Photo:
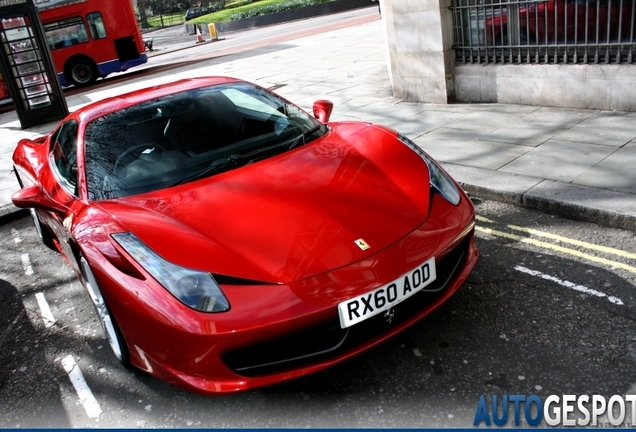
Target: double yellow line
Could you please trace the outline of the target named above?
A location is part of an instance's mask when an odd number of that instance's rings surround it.
[[[477,225],[476,230],[490,235],[509,239],[543,248],[557,251],[583,259],[607,265],[636,273],[636,267],[619,262],[599,257],[573,249],[542,241],[529,237],[505,232]],[[613,255],[632,260],[636,260],[636,254],[613,248],[597,245],[528,228],[512,225],[506,225],[509,229],[538,237],[545,238],[591,250]],[[475,215],[478,222],[493,224],[496,222],[479,215]]]

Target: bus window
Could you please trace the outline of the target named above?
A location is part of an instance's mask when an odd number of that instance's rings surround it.
[[[83,21],[81,17],[76,17],[44,24],[44,28],[48,44],[51,50],[67,47],[87,42],[88,38],[87,32]]]
[[[102,39],[107,36],[106,30],[102,16],[99,12],[89,13],[86,17],[91,35],[94,40]]]

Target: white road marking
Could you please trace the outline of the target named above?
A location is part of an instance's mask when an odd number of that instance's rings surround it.
[[[538,271],[529,269],[522,266],[516,265],[515,270],[550,281],[554,282],[560,285],[582,293],[602,298],[606,298],[612,303],[618,305],[624,305],[623,301],[617,297],[611,296],[599,291],[580,285],[551,276]]]
[[[34,271],[32,267],[28,253],[24,253],[26,254],[22,254],[21,258],[24,271],[25,275],[29,276],[34,274]]]
[[[19,243],[22,241],[18,231],[15,229],[11,229],[12,237],[13,235],[14,241],[15,243]]]
[[[46,328],[51,327],[56,321],[52,313],[48,303],[45,298],[43,293],[40,292],[35,294],[35,296],[39,306],[44,323]]]
[[[72,355],[70,355],[62,359],[62,364],[70,379],[79,397],[80,401],[84,408],[89,418],[97,418],[101,415],[102,411],[86,382],[79,367],[76,363]]]

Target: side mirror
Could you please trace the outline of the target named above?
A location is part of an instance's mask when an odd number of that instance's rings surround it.
[[[12,201],[15,206],[21,208],[36,208],[54,212],[64,214],[69,210],[66,207],[56,202],[46,194],[40,185],[35,185],[21,189],[14,193],[11,198]]]
[[[333,103],[328,100],[318,100],[314,102],[313,109],[314,117],[323,123],[328,123],[331,114],[333,109]]]

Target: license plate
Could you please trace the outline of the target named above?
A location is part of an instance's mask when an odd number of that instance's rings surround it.
[[[406,273],[389,283],[360,296],[342,302],[338,305],[338,309],[341,327],[346,328],[358,323],[385,311],[403,301],[418,292],[431,283],[436,280],[436,275],[435,258],[433,257],[414,269]]]

